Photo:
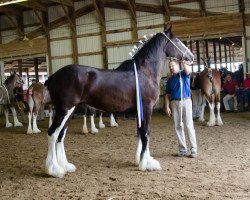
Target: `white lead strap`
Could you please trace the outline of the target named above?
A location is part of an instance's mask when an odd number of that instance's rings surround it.
[[[180,72],[179,80],[180,84],[180,95],[181,99],[180,100],[180,125],[182,128],[183,124],[183,102],[182,95],[183,97],[182,92],[182,84],[183,86],[182,82],[181,71]]]
[[[137,108],[138,124],[139,129],[141,126],[141,120],[142,122],[141,115],[141,108],[140,99],[139,88],[138,77],[136,65],[134,60],[134,69],[135,73],[136,89],[136,98]]]

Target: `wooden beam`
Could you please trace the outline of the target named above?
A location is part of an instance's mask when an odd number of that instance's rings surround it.
[[[71,0],[50,0],[57,3],[62,4],[66,6],[68,6],[74,8],[74,2]]]
[[[18,68],[19,76],[23,77],[22,76],[22,59],[19,59],[18,62]]]
[[[46,6],[43,4],[37,1],[32,0],[34,1],[29,1],[17,3],[18,5],[22,5],[21,6],[30,8],[34,10],[38,10],[46,12],[48,11]]]
[[[224,48],[225,62],[227,68],[227,46],[228,45],[224,44]]]
[[[17,35],[21,35],[23,38],[24,34],[23,31],[20,29],[16,23],[12,18],[12,17],[7,14],[6,15],[7,17],[11,23],[17,30],[19,34]]]
[[[35,76],[36,82],[39,82],[38,67],[38,59],[36,58],[34,58],[34,66]]]
[[[135,0],[127,0],[128,2],[129,7],[132,18],[131,20],[132,34],[132,39],[134,40],[138,39],[138,33],[137,24],[137,20],[135,6]]]
[[[201,16],[207,16],[206,7],[205,0],[199,0],[199,3],[201,12]]]
[[[170,11],[169,4],[169,0],[162,0],[163,7],[165,12],[164,11],[165,21],[166,22],[170,21]]]
[[[178,1],[170,2],[170,5],[178,5],[182,4],[189,3],[197,2],[197,0],[180,0]]]
[[[219,55],[220,65],[220,69],[222,66],[222,56],[221,52],[222,54],[221,49],[221,42],[220,39],[218,45],[219,43],[218,47],[219,45]]]
[[[215,69],[217,69],[217,59],[216,46],[216,41],[217,40],[213,39],[213,49],[214,59]]]
[[[69,12],[67,8],[64,4],[61,4],[62,7],[64,11],[66,17],[70,25],[72,31],[75,32],[76,32],[76,27],[72,21],[70,15],[69,17]],[[72,13],[73,15],[73,12]]]
[[[197,59],[198,71],[200,72],[201,71],[200,64],[200,53],[199,42],[200,41],[196,40],[196,47]]]
[[[100,12],[100,11],[97,5],[97,0],[93,0],[93,4],[95,8],[95,10],[100,21],[103,27],[104,26],[105,28],[106,24],[105,26],[105,21],[101,13]]]
[[[22,16],[22,11],[21,11],[18,9],[11,8],[7,7],[0,6],[0,13],[5,13],[6,14],[13,15]]]
[[[38,10],[33,10],[36,16],[41,24],[43,28],[45,33],[48,34],[48,29],[45,24],[43,20],[37,11]]]
[[[75,64],[79,64],[78,53],[78,47],[77,43],[78,45],[77,39],[76,24],[75,11],[73,7],[68,7],[68,10],[71,23],[72,23],[73,29],[71,29],[72,41],[73,56],[73,60]]]

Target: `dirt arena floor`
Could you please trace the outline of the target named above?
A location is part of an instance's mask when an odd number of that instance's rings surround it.
[[[134,162],[136,147],[136,126],[134,120],[119,120],[119,128],[108,127],[95,135],[89,134],[81,135],[82,119],[78,118],[71,121],[65,144],[66,151],[69,161],[75,164],[77,168],[76,173],[69,173],[62,179],[53,178],[46,175],[44,171],[44,163],[47,152],[47,138],[46,134],[48,121],[38,122],[43,134],[25,135],[27,125],[21,128],[4,128],[4,117],[0,117],[0,199],[66,199],[101,200],[125,200],[146,199],[150,200],[159,199],[188,199],[192,200],[199,199],[221,199],[250,200],[250,112],[244,113],[236,113],[222,114],[224,125],[220,127],[207,127],[195,121],[199,152],[198,158],[192,159],[187,157],[181,158],[174,156],[177,152],[177,143],[172,120],[157,113],[153,115],[151,127],[151,140],[150,145],[151,153],[161,164],[162,170],[153,172],[140,172]],[[108,118],[103,121],[108,125]]]

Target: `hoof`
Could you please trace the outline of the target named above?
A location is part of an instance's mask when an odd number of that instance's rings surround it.
[[[6,128],[9,128],[13,126],[12,123],[8,123],[7,125],[6,123]]]
[[[61,166],[57,165],[49,165],[51,166],[46,166],[45,172],[47,172],[45,173],[56,178],[63,178],[66,172]]]
[[[83,134],[87,134],[88,132],[88,128],[87,127],[83,127],[82,132]]]
[[[98,129],[92,129],[91,132],[93,134],[95,134],[99,132]]]
[[[101,123],[103,124],[99,124],[99,128],[101,129],[105,128],[105,124]]]
[[[33,133],[38,134],[36,133],[40,133],[42,132],[38,129],[34,130],[33,129]]]
[[[72,163],[67,163],[64,168],[66,172],[75,172],[76,170],[75,164],[74,166]]]
[[[24,125],[22,123],[18,122],[13,126],[18,127],[22,127]]]
[[[119,126],[118,123],[114,122],[116,123],[113,123],[109,126],[114,127],[118,127]]]
[[[212,122],[208,121],[207,124],[207,126],[212,127],[210,126],[215,126],[215,122]]]

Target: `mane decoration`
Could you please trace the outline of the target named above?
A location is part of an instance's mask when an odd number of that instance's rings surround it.
[[[150,34],[147,38],[147,35],[145,35],[143,36],[145,40],[144,41],[140,40],[139,39],[139,44],[138,46],[134,45],[133,50],[132,48],[131,52],[129,52],[129,54],[133,60],[134,57],[141,48],[147,43],[148,43],[148,42],[152,37],[156,35],[157,34]]]

